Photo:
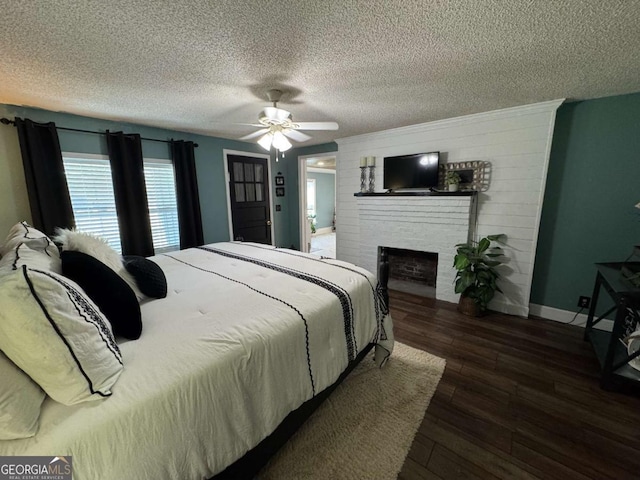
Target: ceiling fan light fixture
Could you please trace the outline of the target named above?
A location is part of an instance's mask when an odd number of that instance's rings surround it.
[[[284,135],[282,132],[278,131],[273,134],[273,141],[272,143],[273,147],[280,151],[286,151],[292,147],[292,145]]]
[[[261,147],[268,151],[270,150],[272,143],[274,139],[274,135],[270,132],[268,132],[260,138],[257,142]]]
[[[291,113],[285,110],[279,108],[273,107],[266,107],[259,115],[259,122],[265,124],[282,124],[288,121],[291,122]]]
[[[264,127],[248,135],[241,137],[240,140],[251,140],[260,137],[257,142],[263,148],[268,151],[273,147],[280,152],[288,151],[292,146],[290,139],[296,142],[305,142],[313,138],[299,130],[337,130],[339,125],[335,122],[293,122],[292,113],[277,106],[283,94],[282,90],[272,89],[267,92],[267,96],[274,106],[265,107],[258,115],[258,124],[241,124],[257,127]]]

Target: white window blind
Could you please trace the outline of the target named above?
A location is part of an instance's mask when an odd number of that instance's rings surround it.
[[[121,243],[109,160],[107,156],[97,155],[63,153],[63,160],[77,229],[98,235],[106,240],[116,251],[121,252]],[[151,159],[144,159],[144,170],[154,251],[158,253],[179,249],[179,233],[174,169],[171,160]]]
[[[78,230],[98,235],[108,241],[109,245],[117,251],[121,253],[121,246],[120,235],[115,203],[110,164],[106,156],[95,155],[69,156],[65,154],[63,158],[66,177],[76,224]]]
[[[151,159],[144,159],[144,170],[154,249],[156,253],[160,253],[179,249],[180,244],[174,169],[171,160]]]

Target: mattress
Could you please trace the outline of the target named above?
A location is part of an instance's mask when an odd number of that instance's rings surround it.
[[[33,438],[0,442],[0,455],[73,455],[74,479],[209,479],[249,451],[273,431],[286,415],[336,381],[342,371],[370,343],[375,343],[375,359],[381,366],[393,350],[392,322],[372,274],[352,264],[259,244],[228,242],[151,257],[164,270],[169,285],[167,298],[142,302],[143,334],[137,341],[119,341],[125,368],[109,399],[66,407],[48,398],[43,406],[38,433]]]

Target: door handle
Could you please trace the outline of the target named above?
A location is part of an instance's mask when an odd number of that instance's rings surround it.
[[[266,224],[267,226],[271,226],[272,224],[271,220],[267,220]]]

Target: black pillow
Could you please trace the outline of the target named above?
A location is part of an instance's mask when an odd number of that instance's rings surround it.
[[[81,287],[107,318],[111,324],[115,335],[134,340],[140,337],[142,329],[141,314],[140,307],[135,294],[129,285],[113,270],[95,258],[82,252],[72,251],[63,251],[61,255],[63,275],[76,282]]]
[[[167,294],[167,283],[165,275],[162,269],[154,262],[141,256],[129,255],[131,256],[125,256],[123,262],[126,270],[133,276],[140,291],[148,297],[155,298],[165,298]]]

